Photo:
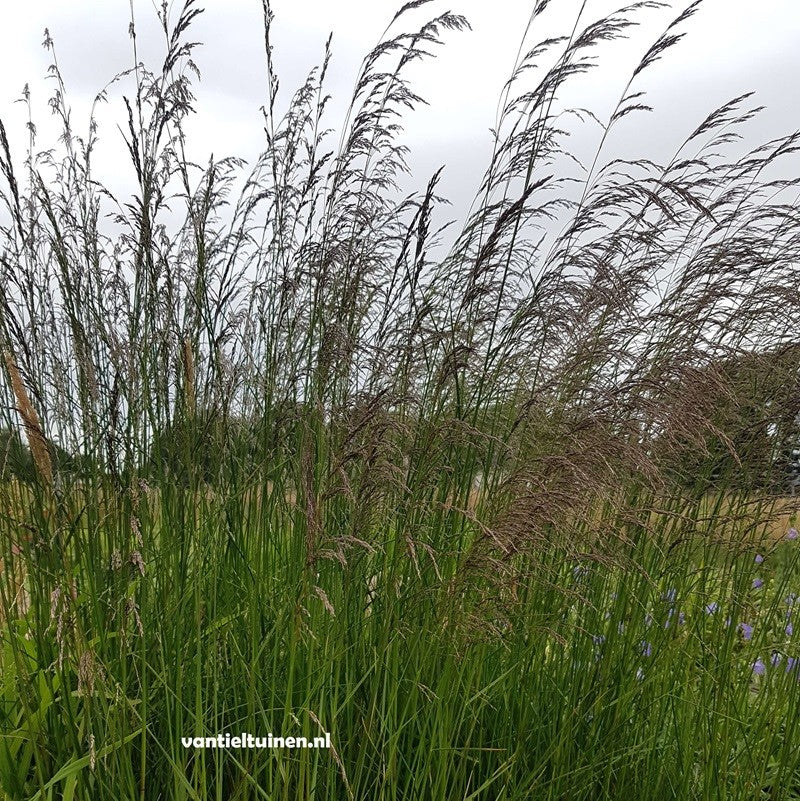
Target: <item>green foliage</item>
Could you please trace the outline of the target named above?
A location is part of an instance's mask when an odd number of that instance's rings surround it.
[[[0,480],[7,481],[14,479],[27,483],[33,483],[36,479],[36,468],[29,447],[18,430],[7,428],[0,431]],[[49,442],[48,447],[53,465],[60,476],[68,475],[74,478],[82,478],[96,473],[98,468],[93,460],[87,456],[78,456],[71,454],[55,443]]]
[[[702,488],[733,486],[741,489],[787,491],[787,457],[800,441],[800,351],[795,344],[766,352],[748,352],[713,363],[702,369],[688,372],[675,391],[681,396],[673,406],[667,426],[661,438],[662,454],[666,469],[685,484],[693,484]],[[692,423],[687,431],[687,418]]]
[[[35,467],[30,450],[23,441],[18,431],[10,429],[5,429],[0,432],[0,479],[7,482],[13,478],[27,482],[32,482],[35,477]]]
[[[151,478],[156,476],[170,483],[177,483],[183,486],[190,486],[193,480],[211,484],[224,481],[236,464],[243,465],[253,455],[247,428],[243,422],[223,417],[213,411],[193,417],[182,416],[154,434],[143,476]]]
[[[20,176],[0,123],[0,336],[4,357],[0,503],[0,800],[43,801],[447,800],[790,799],[799,796],[797,642],[790,626],[798,577],[796,510],[776,505],[774,467],[796,435],[798,352],[793,324],[776,310],[796,307],[800,227],[794,201],[799,180],[764,177],[796,169],[797,133],[736,153],[736,136],[756,112],[745,94],[711,112],[663,165],[641,158],[601,160],[607,140],[636,113],[643,113],[641,76],[677,42],[700,3],[690,4],[646,52],[603,129],[590,169],[576,165],[565,125],[588,115],[560,108],[560,93],[592,68],[596,54],[661,3],[642,2],[539,43],[529,41],[549,3],[537,2],[495,125],[492,155],[471,212],[447,242],[438,171],[409,196],[400,190],[407,166],[400,119],[420,103],[405,75],[467,21],[445,12],[409,32],[395,33],[426,3],[407,2],[362,64],[337,148],[325,124],[330,48],[280,116],[270,3],[264,3],[267,98],[263,109],[264,151],[250,168],[234,157],[196,165],[185,157],[195,46],[186,37],[200,9],[187,0],[174,17],[160,5],[165,57],[154,70],[140,63],[134,34],[134,69],[117,76],[127,121],[122,132],[137,190],[120,201],[103,185],[92,161],[98,126],[77,136],[54,53],[52,110],[62,123],[62,157],[38,144],[34,125]],[[334,750],[261,751],[186,749],[180,738],[242,732],[311,737],[328,730]],[[39,418],[59,482],[38,481],[19,426]]]

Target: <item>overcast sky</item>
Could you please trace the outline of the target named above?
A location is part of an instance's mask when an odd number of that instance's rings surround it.
[[[619,128],[620,147],[666,157],[712,108],[745,91],[756,90],[758,102],[769,107],[762,120],[751,126],[752,142],[800,129],[800,3],[796,0],[707,0],[686,27],[687,37],[647,74],[643,84],[655,113]],[[446,9],[466,16],[473,30],[445,34],[446,41],[437,58],[414,66],[415,89],[431,104],[405,118],[405,141],[412,150],[410,162],[420,186],[439,165],[447,164],[443,189],[461,212],[485,169],[500,91],[513,65],[534,0],[437,0],[410,15],[405,27]],[[130,0],[40,0],[5,5],[0,35],[0,111],[19,159],[25,140],[26,109],[15,103],[27,82],[31,88],[34,118],[39,128],[39,149],[54,144],[47,102],[54,86],[44,78],[51,56],[41,45],[44,28],[48,26],[67,88],[76,133],[85,134],[92,98],[115,74],[133,65],[129,31]],[[251,160],[263,146],[259,107],[266,101],[261,0],[207,0],[190,38],[204,43],[195,55],[203,77],[196,89],[198,112],[190,130],[195,157],[238,155]],[[329,90],[337,101],[329,125],[335,127],[351,92],[361,58],[375,44],[400,3],[385,0],[274,0],[274,46],[282,89],[280,105],[320,58],[329,32],[334,34]],[[638,60],[671,19],[689,4],[680,0],[667,9],[641,14],[642,24],[624,45],[612,44],[598,52],[599,65],[592,78],[578,78],[570,102],[608,113]],[[117,189],[133,188],[131,170],[120,156],[122,141],[114,123],[129,83],[111,93],[109,108],[100,115],[101,147],[96,161],[100,175]],[[134,1],[140,57],[155,68],[162,51],[152,2]],[[580,0],[555,0],[530,34],[528,44],[555,33],[567,32],[581,4]],[[623,4],[606,0],[587,0],[586,22]]]

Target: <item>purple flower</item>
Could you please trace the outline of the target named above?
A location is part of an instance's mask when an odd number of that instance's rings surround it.
[[[785,629],[785,631],[786,635],[791,637],[793,634],[793,625],[790,620]]]
[[[771,663],[774,668],[780,663],[782,658],[781,654],[777,652],[773,652],[771,659]]]
[[[763,563],[764,559],[764,557],[760,554],[756,554],[755,559],[755,564],[759,564]]]
[[[795,669],[797,666],[797,659],[794,657],[788,657],[785,672],[788,673]]]
[[[785,535],[787,540],[794,540],[798,538],[798,530],[794,527],[790,527]]]
[[[644,678],[644,672],[643,670],[640,666],[637,670],[636,677],[638,681],[642,681]]]
[[[706,605],[705,610],[706,614],[709,615],[713,614],[717,611],[718,607],[718,603],[715,601]]]
[[[685,622],[685,613],[681,611],[678,615],[678,625],[683,625]]]
[[[652,645],[648,642],[643,640],[641,643],[642,651],[642,655],[649,658],[652,654]]]
[[[605,640],[606,639],[604,635],[592,635],[592,639],[594,643],[594,644],[599,646],[603,644],[604,644]]]
[[[676,597],[676,588],[671,588],[661,595],[662,600],[669,602],[669,603],[673,603]]]
[[[748,641],[752,639],[753,630],[753,626],[746,623],[740,623],[739,628],[742,634],[744,639]]]
[[[759,658],[753,663],[752,668],[753,673],[760,676],[764,675],[766,670],[766,666],[764,662]]]
[[[754,589],[758,589],[762,587],[764,582],[759,578],[757,578],[753,580],[752,587]]]

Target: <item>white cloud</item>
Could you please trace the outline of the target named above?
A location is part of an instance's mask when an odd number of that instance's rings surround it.
[[[708,110],[744,90],[757,90],[759,101],[771,107],[767,116],[752,128],[761,138],[797,128],[800,96],[795,78],[800,72],[800,19],[795,0],[773,0],[756,5],[739,0],[707,0],[687,25],[687,37],[641,80],[658,112],[652,119],[620,127],[620,148],[645,144],[668,151]],[[516,0],[454,0],[445,6],[438,0],[409,15],[409,24],[446,9],[467,15],[473,31],[445,34],[446,43],[436,60],[414,65],[415,88],[431,103],[404,120],[408,142],[415,150],[410,163],[421,172],[419,182],[443,162],[451,165],[445,176],[444,191],[457,198],[469,195],[479,180],[489,148],[488,128],[494,124],[499,91],[510,71],[533,3]],[[25,109],[12,103],[30,81],[42,147],[55,135],[45,102],[53,87],[43,79],[50,55],[40,46],[45,25],[50,29],[73,109],[75,130],[85,133],[91,98],[115,73],[133,65],[127,2],[41,1],[5,8],[0,40],[4,68],[0,72],[0,111],[17,151],[24,146]],[[196,55],[204,79],[196,89],[199,114],[190,127],[196,156],[235,154],[253,158],[262,143],[260,107],[265,101],[266,90],[261,5],[257,0],[208,0],[189,37],[205,42]],[[273,0],[275,56],[283,88],[282,100],[302,81],[309,67],[319,62],[328,33],[335,31],[329,89],[336,99],[330,124],[337,125],[349,97],[361,57],[374,45],[399,4],[385,0]],[[578,79],[568,101],[607,112],[641,54],[686,2],[680,2],[671,11],[649,12],[629,43],[614,43],[597,53],[601,62],[595,75]],[[112,96],[112,108],[101,113],[101,164],[121,186],[130,180],[130,171],[117,156],[122,139],[112,124],[121,102]],[[154,65],[163,47],[151,2],[135,2],[140,57]],[[554,3],[532,33],[531,43],[573,20],[579,1]],[[588,1],[587,14],[593,17],[618,6],[606,0]]]

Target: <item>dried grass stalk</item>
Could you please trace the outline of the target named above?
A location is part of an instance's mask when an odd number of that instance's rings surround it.
[[[195,372],[194,357],[191,343],[189,339],[185,338],[182,343],[183,353],[184,380],[186,412],[188,417],[193,417],[195,412]]]
[[[17,410],[22,417],[28,442],[36,468],[45,486],[52,487],[53,481],[53,469],[49,451],[46,440],[43,434],[39,417],[28,395],[20,371],[10,350],[4,350],[4,358],[17,404]]]

